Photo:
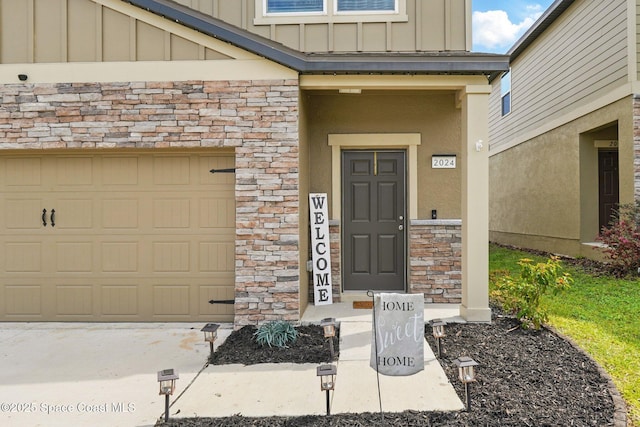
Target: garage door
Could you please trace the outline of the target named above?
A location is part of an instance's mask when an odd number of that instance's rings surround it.
[[[232,173],[210,174],[210,169],[234,168],[234,154],[177,152],[155,154],[125,152],[0,156],[0,222],[2,229],[0,240],[1,286],[0,321],[233,321],[233,305],[209,305],[209,299],[234,299],[234,251],[235,227],[234,177]]]

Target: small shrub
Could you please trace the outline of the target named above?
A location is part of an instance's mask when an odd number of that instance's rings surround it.
[[[613,218],[608,227],[603,227],[600,234],[597,239],[606,245],[603,251],[610,262],[612,273],[618,276],[625,276],[631,274],[637,274],[640,263],[640,201],[633,204],[628,204],[620,205],[618,209],[614,212]]]
[[[545,263],[534,263],[532,259],[523,258],[518,263],[521,269],[519,278],[514,279],[510,276],[503,277],[495,282],[494,288],[490,295],[500,303],[503,309],[516,315],[523,328],[533,327],[537,329],[548,320],[548,314],[540,305],[542,295],[549,291],[553,293],[569,288],[573,281],[569,273],[563,273],[561,263],[558,257],[553,256]]]
[[[273,346],[281,348],[285,347],[290,343],[294,343],[297,339],[298,333],[291,323],[281,320],[263,323],[254,334],[257,343],[262,346],[268,345],[269,347],[273,347]]]

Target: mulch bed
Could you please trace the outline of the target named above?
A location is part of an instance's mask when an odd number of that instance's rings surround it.
[[[461,426],[599,426],[625,425],[614,423],[615,406],[612,398],[610,381],[601,374],[597,365],[581,351],[548,329],[536,331],[519,329],[516,319],[495,314],[493,324],[451,324],[446,327],[447,336],[442,341],[443,356],[440,362],[459,396],[464,402],[464,387],[459,382],[453,360],[460,356],[470,356],[479,363],[477,382],[471,385],[472,411],[440,413],[423,412],[340,414],[323,416],[246,418],[239,415],[222,418],[189,418],[172,420],[164,426],[253,426],[262,427],[285,426]],[[314,331],[302,328],[305,339],[315,335],[316,347],[295,346],[282,350],[255,348],[251,331],[235,331],[213,356],[212,363],[237,363],[248,364],[272,362],[324,363],[329,359],[318,360],[315,353],[327,345],[319,327]],[[436,347],[429,326],[424,333],[434,352]]]
[[[239,364],[250,365],[262,363],[328,363],[332,361],[330,346],[327,338],[324,338],[323,329],[318,325],[297,326],[298,336],[295,342],[284,348],[259,346],[254,337],[257,328],[253,326],[246,326],[233,332],[217,349],[209,359],[210,364],[216,365],[231,364]],[[333,337],[335,361],[339,353],[339,328],[336,328],[336,336]]]

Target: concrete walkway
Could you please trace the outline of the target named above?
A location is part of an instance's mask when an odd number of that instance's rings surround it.
[[[0,323],[0,426],[153,426],[164,412],[164,398],[158,395],[157,370],[173,368],[180,374],[176,392],[172,398],[171,417],[215,417],[239,414],[250,416],[325,414],[325,395],[320,390],[315,364],[280,364],[205,366],[209,351],[200,330],[204,324],[60,323]],[[377,412],[379,408],[375,371],[369,367],[371,328],[371,310],[354,310],[345,303],[326,307],[308,307],[302,323],[318,323],[323,317],[336,317],[341,323],[341,350],[335,391],[332,395],[332,412]],[[425,344],[425,370],[410,377],[380,377],[382,404],[384,411],[421,410],[461,410],[463,406],[429,348]],[[457,316],[457,308],[427,306],[424,320]],[[217,346],[231,333],[231,325],[221,325]]]
[[[232,365],[207,367],[189,389],[173,404],[170,413],[179,412],[178,417],[220,417],[238,414],[245,416],[299,415],[326,414],[325,394],[320,389],[316,372],[317,364],[262,364],[252,366]],[[340,323],[340,356],[337,365],[336,386],[331,398],[331,413],[376,412],[380,410],[376,372],[369,365],[371,346],[371,333],[372,323],[370,310],[353,310],[350,304],[342,303],[327,307],[308,307],[301,322],[318,324],[323,317],[335,317]],[[425,340],[425,369],[416,375],[403,377],[391,377],[380,375],[380,392],[383,411],[400,412],[408,409],[424,411],[455,411],[465,408]],[[454,318],[458,311],[449,307],[436,307],[425,311],[425,321],[435,318]]]

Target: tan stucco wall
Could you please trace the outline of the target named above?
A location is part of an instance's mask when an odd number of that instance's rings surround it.
[[[633,136],[631,98],[626,98],[490,157],[490,237],[493,241],[576,256],[580,255],[589,256],[590,252],[581,246],[581,242],[592,242],[598,233],[598,204],[597,151],[592,141],[614,135],[617,127],[619,146],[620,199],[622,203],[633,200]]]
[[[431,209],[437,209],[439,219],[461,219],[461,140],[460,127],[461,114],[455,103],[455,95],[451,92],[440,91],[416,93],[397,91],[385,93],[365,90],[360,94],[339,94],[335,91],[308,91],[303,94],[308,120],[308,137],[310,148],[310,171],[311,177],[310,192],[327,192],[331,199],[331,151],[328,141],[328,134],[385,133],[420,133],[422,142],[418,147],[418,219],[431,219]],[[431,169],[431,158],[433,154],[457,154],[458,164],[457,169]]]

